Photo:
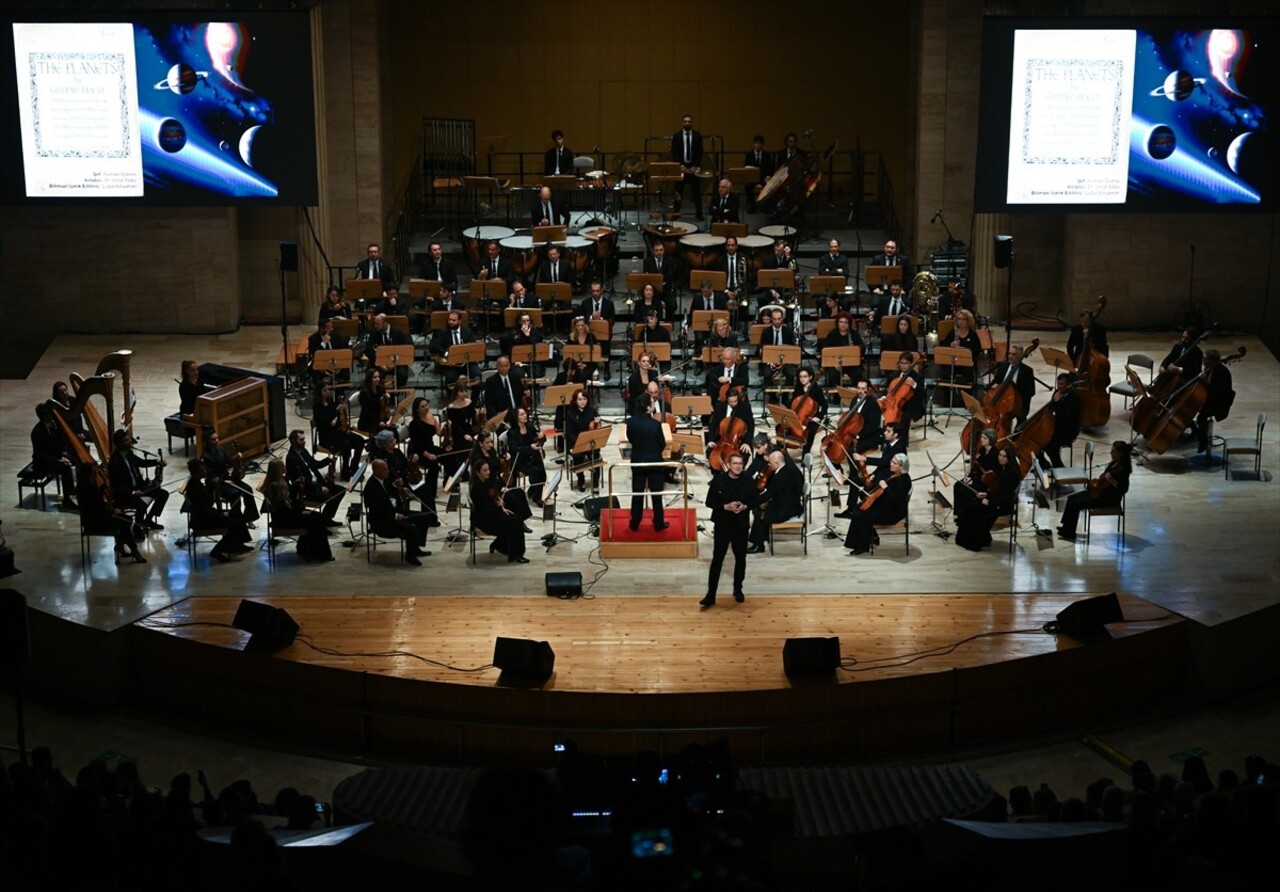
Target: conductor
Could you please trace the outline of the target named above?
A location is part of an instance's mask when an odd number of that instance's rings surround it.
[[[666,442],[663,432],[663,423],[657,414],[649,414],[650,408],[647,395],[642,393],[635,400],[632,413],[627,422],[626,430],[628,439],[631,444],[631,464],[636,465],[648,465],[664,461],[662,453]],[[643,491],[647,489],[651,494],[655,532],[664,530],[670,525],[665,521],[662,495],[664,484],[664,468],[660,465],[633,467],[631,486],[633,492],[629,527],[633,532],[639,529],[644,504]]]

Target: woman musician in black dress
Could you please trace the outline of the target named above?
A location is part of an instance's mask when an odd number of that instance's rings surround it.
[[[470,472],[470,494],[474,525],[481,530],[495,537],[489,551],[506,554],[509,563],[528,563],[525,553],[526,548],[523,518],[509,506],[508,493],[503,493],[501,481],[493,475],[491,463],[481,461],[472,465]]]
[[[566,466],[572,469],[578,466],[599,465],[600,453],[596,450],[576,455],[572,451],[578,437],[583,431],[600,427],[599,413],[590,403],[583,388],[575,392],[571,401],[565,410],[564,423]],[[576,477],[575,489],[586,489],[585,472],[579,471]],[[600,467],[592,469],[592,487],[597,489],[600,479]]]
[[[507,447],[514,474],[525,474],[529,479],[528,498],[534,506],[543,507],[542,495],[547,476],[544,464],[543,444],[546,438],[531,420],[528,411],[521,406],[517,411],[515,424],[507,431]]]
[[[415,465],[422,474],[422,484],[416,491],[423,503],[434,512],[438,486],[442,449],[438,441],[443,425],[431,409],[430,400],[426,397],[416,397],[412,405],[408,430],[408,456],[411,466]],[[433,515],[430,521],[431,526],[440,526],[439,518]]]
[[[996,450],[998,467],[995,473],[995,487],[977,494],[967,501],[965,508],[956,512],[957,528],[955,539],[956,544],[972,551],[978,551],[992,544],[991,530],[997,518],[1011,514],[1022,477],[1019,462],[1015,451],[1010,446],[1003,446]]]
[[[855,556],[868,552],[871,544],[879,540],[873,526],[897,523],[906,517],[912,485],[909,475],[909,459],[905,453],[897,453],[890,459],[890,476],[871,489],[870,494],[857,509],[852,512],[849,529],[844,544]],[[874,503],[868,504],[870,498],[875,498]]]
[[[460,377],[453,385],[453,398],[445,407],[445,428],[442,438],[442,465],[447,480],[455,475],[475,444],[475,434],[477,419],[477,409],[470,396],[470,382],[464,377]]]

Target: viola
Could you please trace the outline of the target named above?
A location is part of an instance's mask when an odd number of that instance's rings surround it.
[[[1083,429],[1092,429],[1106,424],[1110,416],[1110,395],[1108,390],[1110,367],[1109,359],[1100,351],[1092,348],[1092,333],[1084,341],[1076,363],[1075,375],[1077,380],[1085,381],[1087,385],[1081,394],[1081,424]],[[1093,312],[1093,318],[1095,322],[1101,315],[1107,304],[1106,295],[1100,295]]]

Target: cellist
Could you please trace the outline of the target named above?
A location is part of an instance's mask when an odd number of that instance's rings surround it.
[[[1090,482],[1086,489],[1068,497],[1057,532],[1061,538],[1067,541],[1074,541],[1080,512],[1087,509],[1120,505],[1128,490],[1132,471],[1130,442],[1119,440],[1112,443],[1110,456],[1111,460],[1101,475]]]
[[[865,378],[857,382],[857,395],[849,410],[863,415],[864,420],[855,445],[855,452],[864,453],[876,447],[880,441],[882,434],[881,426],[882,422],[880,407],[876,399],[871,396],[870,384]]]
[[[828,405],[824,389],[815,379],[813,370],[806,364],[798,369],[789,404],[793,411],[800,413],[798,406],[803,406],[803,402],[806,398],[812,400],[816,405],[816,411],[812,413],[806,424],[804,454],[809,453],[812,449],[814,441],[828,413]]]
[[[708,455],[715,451],[729,424],[735,420],[740,421],[741,434],[737,438],[741,451],[749,455],[754,434],[754,416],[749,405],[741,400],[739,391],[731,389],[727,393],[727,399],[716,403],[706,429],[705,436]]]
[[[1202,377],[1207,389],[1207,397],[1192,426],[1198,442],[1198,454],[1209,450],[1210,419],[1221,421],[1227,418],[1235,397],[1231,372],[1227,366],[1222,363],[1219,351],[1215,349],[1208,349],[1204,354]]]
[[[1023,362],[1023,347],[1016,345],[1010,345],[1006,361],[996,366],[991,373],[991,386],[996,389],[1007,381],[1010,387],[1014,388],[1021,398],[1022,412],[1017,416],[1015,427],[1021,427],[1027,420],[1030,405],[1035,394],[1035,378],[1032,369]]]
[[[906,424],[889,422],[884,425],[882,442],[880,444],[880,455],[869,457],[862,453],[854,453],[852,457],[854,467],[849,476],[849,487],[847,508],[833,516],[839,518],[850,519],[858,510],[858,503],[862,497],[859,493],[862,487],[857,481],[862,480],[870,473],[874,484],[888,479],[893,455],[906,452],[906,443],[900,435],[900,428]]]
[[[880,398],[880,407],[885,423],[900,423],[899,431],[905,448],[911,423],[923,416],[925,408],[925,391],[923,375],[914,368],[915,355],[905,350],[898,358],[898,374],[885,382],[885,395]]]
[[[1058,375],[1056,381],[1056,388],[1051,398],[1051,411],[1054,417],[1054,427],[1052,436],[1041,453],[1041,458],[1055,468],[1063,467],[1060,451],[1063,446],[1070,448],[1080,433],[1081,425],[1080,402],[1078,395],[1072,387],[1073,375],[1064,371]]]
[[[721,353],[721,365],[710,369],[707,374],[705,383],[706,391],[712,398],[713,402],[723,400],[729,389],[736,389],[745,394],[749,378],[749,368],[746,362],[741,360],[738,349],[734,347],[725,347]]]

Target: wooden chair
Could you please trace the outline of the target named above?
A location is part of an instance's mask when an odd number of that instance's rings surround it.
[[[770,555],[774,555],[775,534],[781,532],[799,532],[804,554],[807,555],[807,540],[811,485],[809,479],[803,483],[801,513],[795,517],[782,522],[771,524],[769,530],[769,545]]]
[[[1254,473],[1257,480],[1262,480],[1261,461],[1263,432],[1267,418],[1266,413],[1260,413],[1257,418],[1256,431],[1256,438],[1251,440],[1244,438],[1223,438],[1222,443],[1222,450],[1224,470],[1224,477],[1230,480],[1229,461],[1231,455],[1253,455],[1255,459],[1255,466]]]

